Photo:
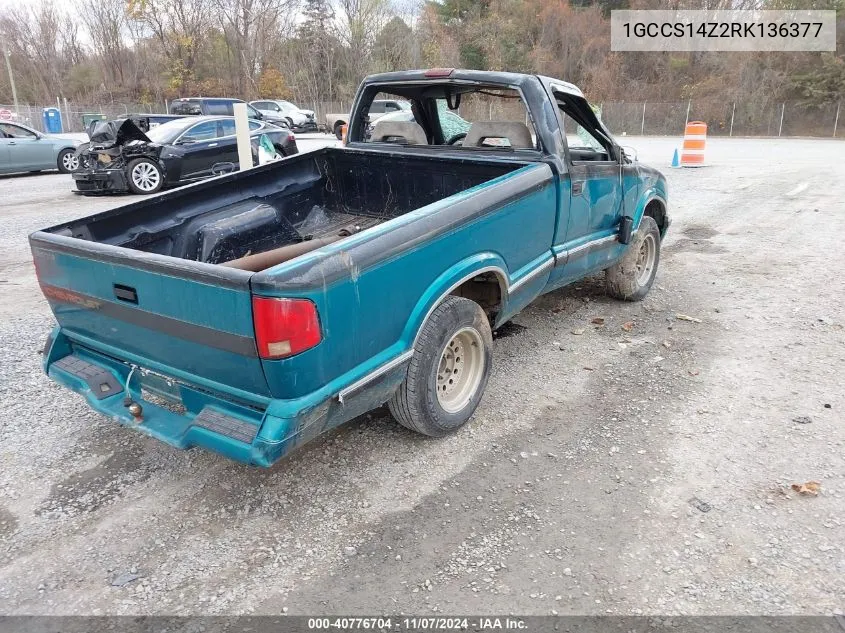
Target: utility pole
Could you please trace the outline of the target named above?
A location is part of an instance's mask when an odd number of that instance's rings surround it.
[[[13,97],[14,107],[16,115],[18,114],[18,102],[15,84],[10,61],[10,53],[8,49],[5,52],[5,59],[11,87]]]

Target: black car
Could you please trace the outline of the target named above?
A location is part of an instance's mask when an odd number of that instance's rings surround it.
[[[130,119],[98,122],[89,132],[90,142],[82,145],[78,148],[79,168],[72,174],[79,193],[104,193],[129,191],[139,194],[152,194],[166,187],[177,186],[237,170],[239,165],[234,117],[203,117],[184,117],[160,125],[144,132]],[[281,157],[298,153],[294,133],[259,121],[249,120],[254,164],[258,164],[259,146],[271,146]]]
[[[195,115],[218,116],[234,116],[234,103],[246,103],[240,99],[226,98],[193,97],[176,99],[170,102],[169,111],[171,115]],[[247,116],[251,119],[268,122],[278,127],[289,128],[288,120],[281,114],[263,113],[247,103]]]

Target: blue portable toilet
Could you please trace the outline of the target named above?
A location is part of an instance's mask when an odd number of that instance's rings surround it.
[[[43,120],[43,128],[46,133],[51,134],[55,134],[62,133],[62,126],[61,113],[58,108],[51,107],[47,108],[44,108],[42,116]]]

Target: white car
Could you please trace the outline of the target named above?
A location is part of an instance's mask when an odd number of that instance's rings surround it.
[[[314,116],[314,111],[301,109],[289,101],[281,100],[261,100],[250,102],[250,105],[259,110],[262,114],[277,117],[281,116],[287,120],[291,129],[298,131],[317,131],[317,127]]]

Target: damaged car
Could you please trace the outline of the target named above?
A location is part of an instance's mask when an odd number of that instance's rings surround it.
[[[137,194],[152,194],[164,188],[182,185],[238,170],[239,164],[234,117],[222,116],[196,116],[177,119],[151,128],[139,120],[125,119],[97,122],[89,131],[90,141],[80,146],[77,152],[79,167],[72,175],[78,192],[85,194],[131,192]],[[259,155],[266,158],[268,148],[276,154],[270,158],[289,156],[298,153],[295,136],[292,132],[260,121],[249,120],[253,165],[259,164]]]

